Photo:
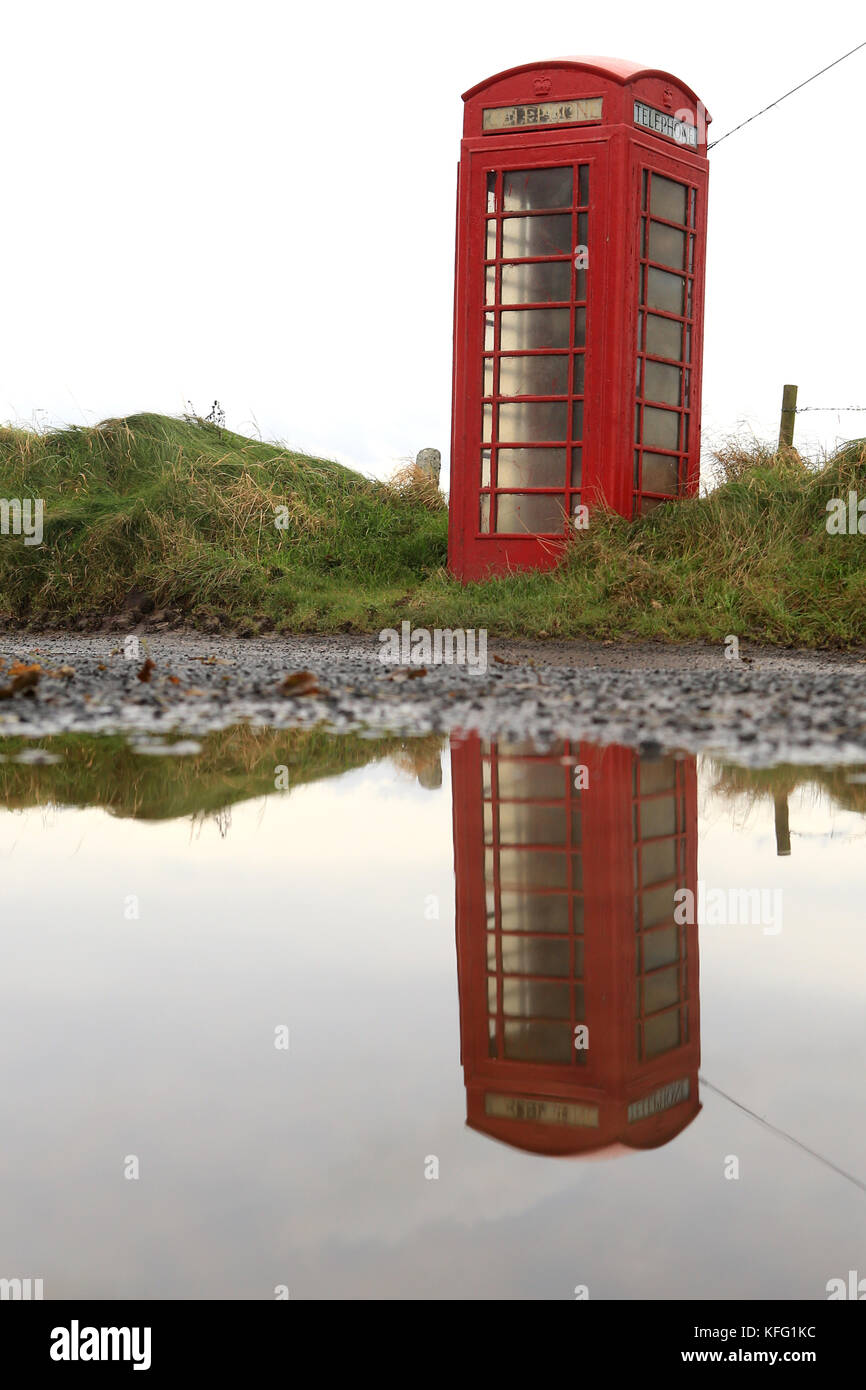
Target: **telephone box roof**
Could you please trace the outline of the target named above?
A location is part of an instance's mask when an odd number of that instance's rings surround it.
[[[596,73],[624,85],[640,77],[653,77],[672,82],[698,103],[699,99],[694,91],[679,78],[664,70],[646,66],[628,59],[587,55],[566,57],[523,64],[502,71],[478,83],[463,94],[463,101],[468,100],[489,86],[509,76],[543,68],[571,68]]]

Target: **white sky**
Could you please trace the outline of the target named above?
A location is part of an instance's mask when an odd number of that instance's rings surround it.
[[[713,139],[866,37],[866,23],[851,3],[729,3],[722,7],[626,3],[596,6],[451,0],[425,7],[375,1],[299,6],[272,2],[33,0],[5,13],[2,112],[4,277],[0,417],[27,422],[87,422],[144,409],[180,414],[189,399],[202,414],[218,396],[230,427],[308,449],[384,476],[403,457],[431,444],[448,456],[455,186],[464,89],[511,64],[579,53],[620,55],[669,70],[694,88],[714,117]],[[865,49],[712,151],[704,400],[705,442],[745,425],[770,438],[777,429],[782,384],[799,383],[801,406],[866,405],[863,154]],[[866,433],[866,414],[798,416],[797,442],[812,449]]]

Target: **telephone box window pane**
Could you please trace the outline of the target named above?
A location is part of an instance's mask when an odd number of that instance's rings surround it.
[[[585,301],[587,297],[587,287],[586,270],[580,269],[575,271],[575,295],[574,297],[576,301]]]
[[[482,441],[487,442],[492,439],[493,413],[494,406],[490,405],[484,405],[482,413]]]
[[[486,178],[487,202],[487,211],[491,213],[496,211],[495,189],[496,189],[496,171],[488,171]]]
[[[674,405],[681,405],[682,393],[682,368],[647,360],[645,364],[645,381],[644,398]]]
[[[572,394],[576,395],[580,395],[584,393],[585,370],[585,358],[583,354],[575,355],[574,366],[574,377],[573,390]]]
[[[496,257],[496,246],[497,224],[496,219],[490,219],[487,223],[487,237],[486,260],[494,260]]]
[[[682,355],[682,323],[650,314],[646,318],[646,352],[652,356],[681,359]]]
[[[484,351],[493,351],[495,346],[495,315],[492,311],[485,313],[485,324]]]
[[[512,494],[504,493],[499,495],[497,509],[497,533],[560,534],[564,531],[566,523],[564,501],[564,496],[543,494]]]
[[[643,979],[644,1014],[655,1014],[679,1002],[679,970],[677,965],[654,972]]]
[[[676,457],[647,452],[643,453],[642,491],[664,493],[676,496],[678,492],[678,461]]]
[[[644,1027],[644,1046],[645,1056],[649,1059],[678,1047],[680,1043],[680,1010],[674,1010],[668,1013],[646,1020]]]
[[[589,165],[581,165],[579,169],[578,206],[588,206],[589,200]]]
[[[481,486],[485,488],[490,486],[491,476],[491,450],[485,448],[482,452],[482,463]]]
[[[568,836],[564,803],[553,806],[537,803],[529,804],[513,802],[499,804],[499,845],[566,845]]]
[[[541,933],[566,933],[568,929],[568,913],[569,897],[564,894],[529,895],[503,891],[500,895],[500,917],[502,933],[529,931]]]
[[[642,967],[644,971],[652,970],[664,965],[669,965],[679,960],[679,930],[677,926],[670,925],[642,934]]]
[[[642,498],[640,506],[640,515],[644,516],[648,515],[659,507],[664,505],[664,499],[654,498]]]
[[[483,396],[487,397],[493,395],[493,359],[488,358],[484,362]]]
[[[568,1019],[570,1015],[568,986],[564,984],[513,978],[506,978],[503,982],[503,1013],[508,1016],[531,1019],[539,1018]]]
[[[653,215],[682,225],[686,224],[686,209],[687,187],[653,172],[651,183],[650,210]]]
[[[674,889],[669,886],[662,888],[649,889],[641,894],[641,920],[644,927],[652,926],[670,922],[672,920],[676,905],[674,901]]]
[[[574,346],[583,348],[586,344],[586,308],[575,309],[574,328]]]
[[[569,1064],[572,1060],[573,1040],[570,1023],[526,1022],[509,1022],[504,1025],[505,1058],[510,1060]]]
[[[584,412],[583,401],[574,403],[573,410],[573,432],[572,436],[574,440],[583,440],[583,424]]]
[[[513,304],[521,303],[568,302],[571,296],[571,267],[567,261],[547,261],[533,263],[503,264],[501,271],[502,279],[502,303]]]
[[[676,782],[676,770],[677,764],[674,758],[668,758],[640,759],[640,794],[644,796],[660,792],[674,790]]]
[[[674,228],[651,221],[649,240],[649,259],[679,269],[684,269],[686,242],[686,234]]]
[[[567,436],[567,402],[537,402],[505,403],[499,407],[499,438],[504,442],[523,442],[565,440]]]
[[[571,483],[572,487],[582,487],[582,448],[578,447],[572,450],[572,464]]]
[[[479,529],[481,533],[490,533],[490,496],[486,494],[480,497],[480,514]]]
[[[571,166],[560,168],[536,169],[525,171],[506,171],[503,176],[503,211],[526,211],[551,208],[570,208],[573,200],[573,172]]]
[[[588,247],[588,213],[584,212],[577,215],[577,241],[579,246]]]
[[[500,357],[500,383],[499,394],[503,396],[536,395],[568,395],[568,356],[543,354],[535,356]]]
[[[508,259],[565,255],[570,256],[572,250],[571,241],[572,230],[570,213],[546,216],[504,218],[502,224],[502,257]]]
[[[503,351],[520,351],[545,348],[564,348],[568,346],[570,310],[564,308],[556,309],[545,309],[505,310],[501,313],[500,346]]]
[[[543,762],[506,762],[500,761],[498,765],[500,799],[534,799],[555,800],[562,799],[566,794],[567,770],[560,765]]]
[[[654,843],[650,843],[642,845],[642,880],[644,884],[650,885],[673,877],[676,872],[676,845],[673,840]]]
[[[677,829],[676,822],[676,802],[673,796],[653,798],[643,801],[640,807],[640,838],[647,839],[675,834]],[[656,491],[667,490],[652,488]]]
[[[649,268],[647,272],[647,285],[646,302],[649,307],[680,315],[684,313],[684,293],[685,283],[684,278],[656,268]]]
[[[554,851],[527,849],[512,849],[502,848],[499,853],[499,872],[501,887],[509,889],[548,888],[565,888],[567,884],[567,864],[565,855]]]
[[[566,463],[566,450],[558,448],[530,449],[521,448],[511,449],[499,449],[498,460],[498,486],[506,488],[562,487],[565,479]]]
[[[645,406],[643,413],[643,444],[659,449],[674,450],[678,449],[679,417],[678,413]]]
[[[567,940],[552,940],[535,937],[512,937],[502,942],[502,970],[506,974],[547,975],[567,978],[570,972],[569,953],[569,944]]]
[[[493,265],[486,269],[485,284],[485,303],[490,306],[496,302],[496,269]]]

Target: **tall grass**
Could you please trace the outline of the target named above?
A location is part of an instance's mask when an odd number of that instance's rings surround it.
[[[447,510],[439,493],[409,468],[390,485],[370,480],[338,465],[232,434],[204,422],[143,415],[42,435],[11,429],[0,432],[0,495],[42,497],[46,504],[44,546],[25,548],[20,540],[0,539],[0,613],[39,624],[116,611],[129,589],[138,588],[195,623],[217,613],[228,625],[253,618],[294,631],[376,631],[406,619],[425,626],[486,627],[492,635],[720,640],[732,633],[747,641],[849,648],[866,642],[866,535],[828,535],[826,503],[853,491],[866,498],[866,440],[852,443],[818,466],[809,466],[792,448],[780,452],[755,442],[729,441],[716,452],[720,485],[705,496],[664,506],[637,522],[596,510],[587,531],[573,535],[560,566],[549,573],[518,573],[461,587],[446,571]],[[286,508],[288,530],[274,527],[277,507]]]

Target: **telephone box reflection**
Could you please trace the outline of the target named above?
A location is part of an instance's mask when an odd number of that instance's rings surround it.
[[[698,1113],[699,1015],[697,926],[674,921],[676,888],[697,889],[697,818],[695,758],[642,757],[627,748],[563,742],[541,755],[525,744],[484,742],[473,736],[452,744],[458,963],[462,1060],[467,1097],[467,1122],[472,1128],[522,1149],[556,1156],[657,1147],[675,1137]]]

